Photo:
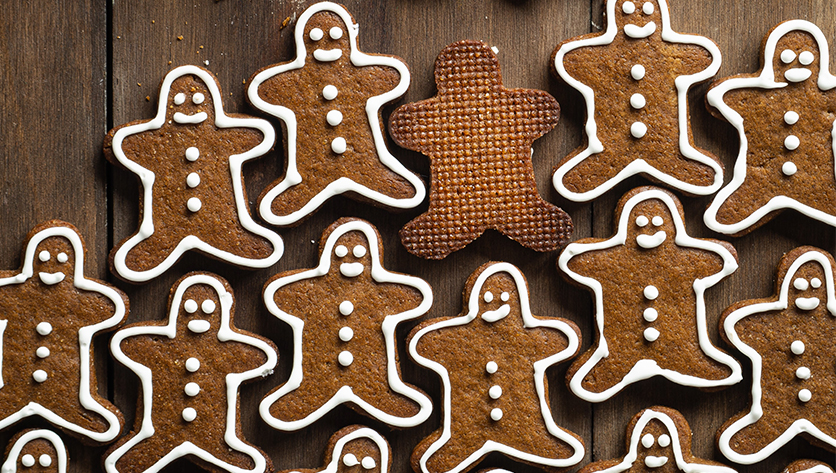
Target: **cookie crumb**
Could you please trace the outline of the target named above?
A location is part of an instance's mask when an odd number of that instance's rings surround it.
[[[183,39],[183,37],[184,36],[181,35],[177,36],[177,40],[180,41],[184,40]]]
[[[280,30],[285,28],[290,22],[292,17],[288,16],[283,21],[280,27]]]
[[[146,96],[146,101],[150,101],[150,96]]]

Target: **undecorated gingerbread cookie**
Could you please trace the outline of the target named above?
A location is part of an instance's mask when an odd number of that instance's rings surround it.
[[[720,451],[735,463],[750,464],[764,460],[799,434],[830,451],[836,451],[836,356],[836,344],[832,343],[836,329],[836,295],[833,288],[836,263],[829,253],[813,247],[800,247],[789,252],[782,258],[777,271],[776,294],[767,298],[737,302],[723,313],[722,325],[726,338],[752,362],[751,408],[736,415],[722,426],[717,437]]]
[[[574,466],[585,456],[581,437],[555,424],[551,414],[548,381],[545,375],[546,369],[575,355],[579,349],[580,337],[578,327],[566,319],[536,317],[531,313],[527,282],[519,269],[509,263],[491,262],[480,267],[468,278],[464,291],[465,310],[459,316],[435,318],[419,325],[410,333],[407,343],[410,354],[417,363],[436,372],[442,379],[442,426],[419,443],[412,453],[412,468],[418,473],[467,472],[490,452],[498,452],[516,460],[552,470]]]
[[[705,292],[737,269],[736,251],[728,242],[690,237],[686,232],[682,205],[671,192],[653,187],[641,187],[628,192],[620,201],[616,210],[617,233],[609,239],[587,238],[568,245],[558,260],[559,269],[574,283],[593,292],[597,339],[591,348],[574,362],[567,374],[570,390],[588,402],[601,402],[609,399],[628,385],[655,376],[662,376],[680,385],[709,389],[732,385],[742,380],[741,367],[737,361],[713,345],[709,339],[704,296]]]
[[[391,449],[385,438],[372,429],[358,425],[353,425],[344,428],[334,434],[329,440],[325,456],[325,464],[322,468],[286,470],[278,473],[389,473],[391,465]]]
[[[42,429],[28,429],[17,434],[9,440],[9,445],[6,450],[6,459],[0,468],[0,472],[7,473],[25,472],[30,473],[66,473],[69,459],[66,448],[61,438],[53,431]]]

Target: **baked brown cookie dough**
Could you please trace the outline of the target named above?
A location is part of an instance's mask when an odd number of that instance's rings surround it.
[[[278,473],[388,473],[391,467],[392,455],[391,449],[385,438],[370,428],[358,425],[353,425],[344,428],[334,434],[329,440],[325,456],[325,464],[319,468],[286,470]]]
[[[67,450],[61,438],[53,431],[42,429],[28,429],[16,434],[9,441],[6,451],[6,459],[0,468],[3,473],[25,472],[30,473],[66,473],[68,469],[68,463],[69,459]]]
[[[790,464],[782,473],[834,473],[834,469],[830,466],[824,463],[812,460],[798,460]]]

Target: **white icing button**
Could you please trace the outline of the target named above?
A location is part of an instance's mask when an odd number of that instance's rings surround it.
[[[190,320],[187,325],[188,328],[191,332],[199,334],[207,332],[211,327],[210,322],[203,320]]]
[[[360,258],[366,255],[367,251],[365,247],[361,245],[358,245],[353,248],[352,253],[355,257]]]
[[[338,334],[341,341],[346,342],[350,341],[353,337],[354,333],[352,329],[349,327],[343,327],[339,330]]]
[[[667,434],[663,434],[659,436],[658,441],[658,445],[663,448],[665,448],[669,446],[671,442],[671,438]]]
[[[783,50],[780,56],[782,62],[786,64],[788,64],[794,61],[796,57],[796,55],[794,51],[788,49],[784,49],[786,50]]]
[[[809,51],[804,51],[798,56],[799,62],[803,65],[810,65],[814,61],[815,57],[813,53]]]
[[[796,377],[799,379],[805,380],[810,378],[811,376],[811,372],[809,368],[807,367],[799,367],[796,371]]]
[[[318,41],[322,39],[324,35],[323,31],[319,28],[313,28],[309,33],[309,35],[310,39],[314,41]]]
[[[193,162],[197,160],[199,158],[200,154],[198,148],[194,147],[188,147],[185,152],[185,156],[187,160]]]
[[[200,210],[202,206],[202,203],[200,199],[196,197],[193,197],[188,199],[187,204],[187,208],[192,212],[196,212]]]
[[[800,139],[794,135],[790,135],[785,138],[784,143],[785,148],[790,151],[794,150],[798,148],[800,144]]]
[[[643,334],[645,339],[650,342],[654,342],[659,338],[660,334],[660,332],[656,329],[651,327],[646,329],[645,329]]]
[[[375,459],[369,456],[365,456],[362,461],[361,464],[364,469],[371,469],[375,467],[376,465]]]
[[[340,303],[339,307],[339,311],[342,315],[346,316],[351,314],[352,312],[353,314],[354,307],[352,302],[348,301],[344,301]]]
[[[39,383],[43,383],[48,377],[47,373],[43,370],[35,370],[37,371],[33,372],[33,379]]]
[[[50,253],[46,250],[44,250],[39,253],[38,257],[41,262],[45,262],[49,261],[50,257]]]
[[[803,291],[807,290],[809,286],[808,281],[802,278],[797,278],[793,281],[793,285],[795,289]]]
[[[648,308],[644,310],[643,315],[644,320],[648,322],[654,322],[658,317],[658,313],[656,309],[652,308]]]
[[[649,224],[649,220],[646,216],[642,215],[636,218],[636,225],[640,227],[644,227]]]
[[[645,67],[642,65],[638,64],[631,67],[631,77],[635,80],[640,80],[644,78],[646,73]]]
[[[641,439],[642,444],[645,448],[649,448],[653,446],[655,440],[653,436],[653,435],[648,433],[644,435]]]
[[[510,294],[507,292],[502,292],[500,297],[501,301],[506,302],[510,299]]]
[[[338,90],[335,86],[331,85],[326,85],[323,89],[322,93],[324,98],[327,100],[332,100],[336,98],[338,94]]]
[[[654,5],[650,2],[645,2],[643,5],[642,10],[646,15],[650,15],[650,14],[654,13],[655,9]]]
[[[785,123],[789,125],[793,125],[798,122],[799,118],[800,118],[798,113],[794,111],[789,111],[784,114],[784,119]]]
[[[52,462],[52,458],[47,454],[41,454],[39,458],[39,464],[43,467],[47,467],[51,466]]]
[[[200,184],[201,180],[199,174],[192,172],[187,177],[186,182],[188,186],[188,187],[193,188],[197,187]]]
[[[631,106],[635,109],[640,109],[644,108],[646,104],[646,100],[644,96],[640,93],[636,93],[631,96],[630,101]]]
[[[182,412],[182,418],[187,422],[191,422],[195,420],[196,418],[196,411],[194,408],[188,407],[189,408],[185,408]]]
[[[664,219],[660,216],[654,216],[651,221],[654,226],[658,227],[664,224]]]
[[[818,278],[812,278],[810,282],[811,286],[815,289],[819,288],[822,284],[821,280]]]
[[[622,6],[622,10],[624,13],[629,15],[634,13],[636,9],[635,4],[631,1],[626,1]]]
[[[483,298],[486,303],[489,303],[493,301],[494,297],[492,293],[493,292],[488,291],[484,294]]]
[[[353,362],[353,354],[348,351],[342,351],[338,356],[338,360],[340,364],[341,365],[345,367],[350,366]]]
[[[793,341],[790,348],[792,353],[796,355],[800,355],[804,353],[805,349],[805,345],[802,341],[798,340],[794,341]]]
[[[331,149],[334,153],[339,154],[344,154],[347,149],[347,145],[346,140],[342,137],[338,137],[331,141]]]
[[[797,171],[797,167],[793,162],[789,161],[786,161],[782,166],[782,173],[787,176],[791,176],[795,174]]]
[[[659,292],[657,288],[653,285],[649,285],[644,288],[643,293],[644,297],[649,300],[654,300],[659,296]]]
[[[635,122],[631,125],[630,132],[633,137],[638,139],[642,138],[646,135],[647,131],[647,127],[644,123],[640,122]]]
[[[347,255],[348,254],[348,250],[344,245],[340,245],[336,247],[335,252],[336,256],[340,257],[341,258]]]
[[[337,110],[332,110],[327,113],[326,118],[327,123],[332,126],[340,125],[343,119],[343,116],[341,112]]]
[[[201,93],[196,93],[192,98],[193,103],[198,105],[203,103],[205,99],[205,96]]]
[[[487,373],[492,374],[496,373],[498,369],[498,367],[497,363],[493,361],[489,361],[486,365],[486,369]]]
[[[197,358],[191,357],[186,360],[185,365],[186,370],[190,372],[196,372],[200,367],[200,362]]]
[[[185,94],[183,93],[177,93],[174,98],[174,102],[176,105],[180,105],[184,103],[186,99]]]
[[[798,392],[798,399],[803,402],[807,402],[811,400],[812,394],[810,390],[806,389],[803,389]]]
[[[37,333],[43,336],[49,335],[52,331],[53,328],[49,322],[40,322],[36,327],[36,329]]]
[[[495,421],[499,421],[502,417],[503,416],[503,412],[500,408],[495,408],[491,410],[490,415],[491,419]]]
[[[50,351],[48,347],[40,346],[36,351],[36,356],[41,359],[46,358],[50,355]]]
[[[185,394],[191,397],[193,397],[200,393],[200,388],[198,384],[193,382],[188,382],[185,386],[184,390]]]
[[[188,299],[184,304],[184,309],[187,313],[192,314],[196,312],[198,308],[197,302],[192,299]]]
[[[25,467],[29,467],[34,466],[35,462],[35,461],[34,457],[30,454],[26,454],[21,457],[21,462]]]
[[[343,460],[344,465],[351,467],[355,466],[359,464],[359,462],[354,454],[350,453],[344,455]]]
[[[493,385],[489,390],[489,396],[493,399],[495,400],[500,398],[502,394],[502,388],[497,385]]]
[[[210,299],[206,299],[208,300],[204,300],[201,306],[202,311],[206,314],[210,314],[214,312],[216,308],[216,306],[215,302]]]
[[[57,259],[59,263],[66,263],[68,260],[68,256],[66,253],[62,252],[57,255]]]
[[[329,34],[332,39],[336,40],[340,39],[343,35],[343,30],[337,26],[333,27],[329,30]]]

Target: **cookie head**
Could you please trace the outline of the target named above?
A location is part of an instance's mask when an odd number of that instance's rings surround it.
[[[801,83],[810,79],[817,80],[820,70],[820,48],[815,38],[807,32],[795,30],[789,32],[778,39],[773,59],[773,65],[775,76],[775,81],[780,82]]]
[[[659,3],[655,0],[615,0],[615,20],[619,31],[623,31],[626,36],[633,39],[639,39],[648,38],[661,29],[663,20]]]
[[[501,86],[502,82],[498,60],[495,54],[486,44],[479,42],[459,42],[449,46],[440,53],[435,64],[435,77],[437,88],[440,94],[453,90],[474,93],[484,92]]]
[[[214,124],[214,116],[213,97],[206,83],[197,76],[190,74],[184,74],[172,81],[166,101],[167,105],[166,112],[166,122],[174,122],[180,124],[198,124],[207,121]]]
[[[316,61],[326,63],[349,59],[351,48],[351,44],[348,31],[348,27],[341,17],[335,12],[325,10],[313,14],[304,26],[303,37],[306,51],[313,56]]]
[[[377,445],[365,438],[357,438],[346,443],[340,455],[337,471],[341,473],[382,473],[382,468],[381,453]]]
[[[511,308],[518,308],[520,303],[516,285],[514,280],[508,273],[502,272],[498,272],[488,277],[484,282],[478,294],[479,312],[479,317],[490,323],[496,322],[504,318],[511,313]]]
[[[676,233],[676,228],[674,224],[672,211],[665,203],[657,199],[650,199],[637,203],[630,213],[627,224],[627,245],[636,245],[641,248],[648,249],[654,249],[665,243],[672,244]]]
[[[188,333],[193,335],[210,334],[217,334],[221,326],[221,299],[216,289],[208,285],[200,284],[194,284],[184,291],[180,304],[177,321],[177,333]]]
[[[660,468],[668,464],[676,461],[674,452],[672,446],[672,438],[676,433],[671,433],[665,425],[657,419],[652,419],[644,427],[640,435],[637,447],[637,462],[644,464],[649,469],[653,469]]]
[[[354,231],[342,235],[338,238],[333,248],[332,255],[332,260],[337,266],[340,272],[343,276],[351,278],[359,276],[362,274],[370,275],[372,265],[371,250],[368,239],[362,232]]]
[[[73,284],[76,252],[74,246],[68,239],[61,236],[51,236],[37,242],[32,242],[35,246],[33,257],[33,274],[41,283],[51,286],[62,284]]]
[[[827,304],[827,280],[824,268],[816,261],[808,261],[800,266],[793,274],[789,274],[785,277],[790,278],[788,297],[789,307],[793,307],[802,312],[811,311]]]
[[[65,446],[59,436],[52,431],[40,429],[36,430],[22,431],[10,439],[10,445],[7,449],[7,458],[2,467],[2,472],[35,473],[64,473],[67,468],[67,454]]]

